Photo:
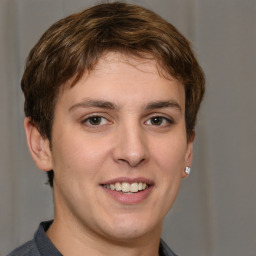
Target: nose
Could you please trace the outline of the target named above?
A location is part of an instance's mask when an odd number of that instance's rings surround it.
[[[118,130],[115,142],[115,146],[113,152],[114,160],[119,163],[125,163],[131,167],[136,167],[147,161],[149,157],[149,152],[147,140],[145,133],[142,128],[138,125],[125,125]]]

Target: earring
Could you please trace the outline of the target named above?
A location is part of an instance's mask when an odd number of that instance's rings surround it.
[[[185,169],[185,173],[188,175],[189,175],[191,171],[190,167],[186,167]]]

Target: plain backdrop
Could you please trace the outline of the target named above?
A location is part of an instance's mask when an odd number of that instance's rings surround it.
[[[180,192],[174,206],[166,219],[163,232],[163,237],[176,253],[183,256],[256,256],[256,174],[255,161],[256,157],[255,146],[256,116],[255,112],[256,84],[256,0],[140,0],[142,1],[126,1],[139,4],[155,11],[177,27],[191,41],[194,50],[205,72],[207,81],[207,92],[199,116],[196,130],[195,153],[191,176],[183,181]],[[69,0],[0,0],[0,255],[4,255],[8,252],[32,237],[40,221],[49,219],[53,217],[52,191],[46,183],[46,174],[38,170],[32,161],[27,149],[23,127],[23,97],[19,85],[24,66],[25,59],[29,51],[49,25],[67,15],[84,9],[101,1]]]

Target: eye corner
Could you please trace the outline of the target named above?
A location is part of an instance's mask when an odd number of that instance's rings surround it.
[[[94,128],[101,127],[106,125],[111,124],[111,121],[110,121],[105,117],[101,115],[96,114],[92,114],[94,115],[87,116],[82,119],[81,122],[82,125],[90,128]]]
[[[146,126],[147,125],[149,125],[157,127],[168,127],[175,123],[173,119],[172,118],[161,115],[154,115],[150,117],[145,121]]]

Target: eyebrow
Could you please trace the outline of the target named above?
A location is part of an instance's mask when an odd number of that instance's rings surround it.
[[[148,104],[147,104],[145,109],[147,110],[151,110],[165,108],[174,108],[178,110],[180,112],[182,112],[182,108],[181,107],[176,101],[172,100],[167,100],[169,101],[158,101],[152,102]]]
[[[112,110],[118,109],[118,107],[117,105],[113,103],[108,101],[100,100],[87,99],[83,101],[76,104],[72,105],[69,109],[70,112],[75,110],[78,108],[91,108],[95,107],[100,108]],[[182,108],[181,107],[176,101],[172,100],[168,100],[166,101],[157,101],[151,102],[146,105],[145,110],[151,110],[165,108],[172,108],[176,109],[180,112],[182,112]]]
[[[75,104],[69,108],[69,111],[73,111],[78,108],[90,108],[95,107],[107,109],[114,110],[112,109],[117,109],[117,105],[112,103],[112,102],[100,100],[96,100],[88,99],[86,100],[85,100],[76,104]]]

